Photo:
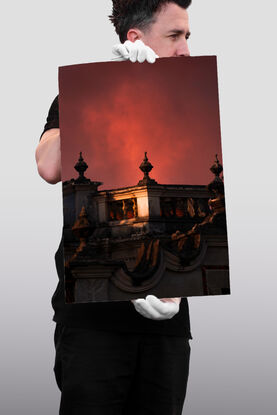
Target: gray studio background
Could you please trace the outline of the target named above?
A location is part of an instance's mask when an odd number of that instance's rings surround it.
[[[232,296],[212,297],[197,297],[189,299],[192,330],[190,375],[186,400],[183,413],[187,415],[261,415],[273,415],[276,410],[276,352],[277,348],[276,321],[277,193],[276,176],[276,65],[275,60],[276,40],[274,1],[245,0],[240,2],[221,0],[194,0],[189,10],[192,36],[189,42],[192,55],[218,55],[218,62],[222,139],[231,275]],[[59,394],[53,375],[54,353],[52,311],[50,300],[57,283],[54,256],[60,240],[62,225],[62,184],[50,185],[41,179],[36,171],[35,150],[51,103],[58,92],[57,66],[111,59],[111,46],[119,40],[106,16],[111,12],[111,1],[36,1],[27,0],[5,3],[1,18],[1,214],[1,295],[0,412],[4,415],[58,414]]]

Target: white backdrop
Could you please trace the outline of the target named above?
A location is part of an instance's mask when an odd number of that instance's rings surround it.
[[[197,297],[189,299],[193,340],[191,342],[191,364],[187,395],[183,413],[187,415],[261,415],[274,415],[276,408],[276,297],[276,216],[277,208],[276,185],[276,73],[275,52],[276,26],[273,0],[264,1],[248,0],[234,2],[219,0],[194,0],[189,10],[192,35],[189,42],[192,55],[218,55],[221,123],[232,292],[231,296],[205,298]],[[111,1],[43,1],[26,0],[5,3],[1,21],[1,169],[1,330],[0,413],[7,415],[58,414],[59,394],[52,372],[54,357],[52,310],[50,300],[57,283],[54,255],[60,241],[62,225],[62,208],[61,183],[53,186],[43,181],[37,173],[34,155],[50,104],[58,92],[57,69],[60,65],[106,60],[112,58],[111,47],[118,39],[107,16],[111,11]]]

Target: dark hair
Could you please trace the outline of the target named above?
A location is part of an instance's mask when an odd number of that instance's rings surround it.
[[[169,3],[174,3],[181,7],[185,9],[190,5],[192,0],[113,0],[113,6],[112,15],[109,16],[110,21],[112,22],[115,27],[116,32],[119,36],[121,42],[123,43],[127,38],[127,34],[130,28],[136,27],[142,30],[146,30],[149,25],[155,21],[155,13],[159,11],[163,6]]]

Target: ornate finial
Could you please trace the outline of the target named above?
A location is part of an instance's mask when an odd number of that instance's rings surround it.
[[[217,154],[216,153],[216,158],[215,162],[210,169],[215,176],[214,180],[213,181],[209,183],[207,187],[209,191],[213,192],[224,195],[224,184],[222,178],[219,177],[223,170],[223,167],[219,162]]]
[[[79,173],[79,175],[77,179],[72,178],[71,180],[65,181],[63,182],[63,186],[71,186],[76,184],[80,185],[90,185],[90,190],[93,191],[98,191],[98,187],[104,183],[102,182],[96,181],[92,181],[88,178],[84,176],[84,172],[87,170],[88,166],[86,162],[84,160],[82,156],[82,152],[80,152],[78,162],[74,165],[75,170]]]
[[[216,177],[219,177],[220,173],[224,170],[223,169],[222,165],[219,163],[218,156],[216,153],[216,158],[215,162],[210,169],[212,172],[213,173],[214,173]]]
[[[75,183],[86,183],[90,182],[90,179],[89,179],[84,176],[84,172],[87,170],[88,166],[86,162],[84,160],[82,156],[82,152],[80,152],[79,160],[78,161],[75,165],[74,167],[77,172],[79,173],[79,177],[75,180]]]
[[[80,156],[78,161],[75,165],[74,167],[75,169],[79,174],[79,178],[84,178],[84,172],[87,170],[88,166],[84,160],[82,156],[82,152],[80,152]]]
[[[149,177],[149,173],[153,168],[152,164],[148,161],[147,155],[147,151],[145,151],[145,156],[142,163],[141,163],[139,167],[140,169],[144,174],[144,175],[143,179],[138,182],[138,185],[142,185],[157,184],[157,182]]]

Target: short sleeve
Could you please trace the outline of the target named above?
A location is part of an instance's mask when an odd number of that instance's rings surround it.
[[[44,129],[40,137],[40,140],[45,131],[54,128],[59,128],[59,111],[58,94],[52,103],[47,116],[46,123],[44,127]]]

